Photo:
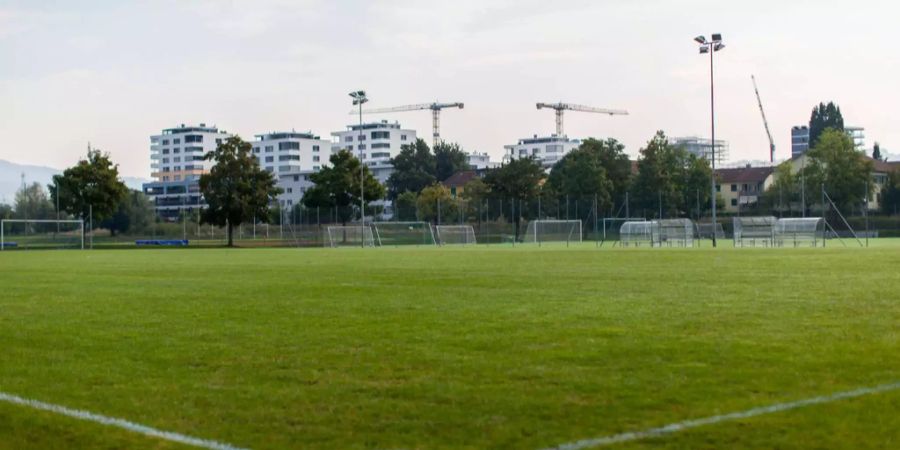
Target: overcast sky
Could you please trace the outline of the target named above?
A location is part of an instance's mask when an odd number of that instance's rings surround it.
[[[367,89],[373,108],[436,101],[465,102],[465,110],[446,110],[442,117],[442,136],[470,150],[486,151],[499,160],[503,145],[534,134],[548,135],[554,131],[553,111],[535,110],[535,103],[560,101],[629,110],[630,116],[618,117],[569,112],[565,129],[570,137],[614,137],[624,142],[633,157],[658,128],[672,136],[709,134],[709,60],[698,55],[693,36],[721,31],[728,47],[716,56],[718,137],[730,140],[732,159],[767,159],[767,142],[749,76],[755,73],[781,159],[790,155],[790,126],[807,122],[814,103],[833,99],[841,106],[847,124],[866,127],[868,147],[876,140],[889,150],[900,150],[900,120],[895,106],[900,105],[900,7],[890,1],[612,1],[482,0],[424,1],[236,1],[85,1],[73,2],[0,0],[0,159],[59,167],[71,165],[84,153],[87,142],[112,154],[124,175],[149,177],[149,136],[177,124],[206,122],[251,139],[254,134],[275,130],[310,130],[325,137],[351,123],[349,90]],[[423,111],[375,117],[400,121],[427,139],[430,135],[430,115]]]

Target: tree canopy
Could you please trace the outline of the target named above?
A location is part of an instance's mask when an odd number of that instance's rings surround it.
[[[54,183],[49,185],[52,200],[55,204],[58,194],[60,209],[85,220],[92,214],[93,221],[98,224],[112,215],[116,210],[119,204],[127,194],[128,190],[124,183],[119,179],[118,166],[113,164],[108,154],[96,149],[89,149],[87,155],[74,166],[66,169],[62,174],[53,176]],[[59,190],[57,194],[57,185]]]
[[[818,140],[825,130],[829,128],[840,132],[844,132],[844,122],[840,108],[832,102],[821,103],[813,109],[809,123],[809,145],[811,148],[815,146]]]
[[[810,149],[808,153],[809,161],[802,170],[807,184],[806,193],[820,192],[823,184],[829,196],[839,208],[848,210],[854,206],[858,206],[863,200],[867,184],[872,191],[872,180],[871,175],[873,168],[872,162],[864,158],[862,153],[856,150],[851,138],[844,132],[833,129],[826,129],[822,134],[814,147]]]
[[[395,199],[403,192],[412,192],[416,194],[426,187],[438,181],[436,176],[437,168],[437,162],[435,157],[424,140],[418,138],[415,142],[402,146],[399,154],[390,160],[394,170],[387,181],[390,198]]]
[[[227,227],[228,245],[233,246],[233,229],[245,222],[256,220],[267,222],[269,218],[268,211],[269,204],[281,193],[272,174],[260,168],[258,162],[252,155],[252,145],[237,136],[233,136],[219,143],[217,148],[205,155],[205,160],[213,160],[215,164],[208,174],[201,175],[199,182],[200,188],[208,207],[202,211],[201,217],[204,223]]]
[[[711,167],[706,159],[697,157],[684,149],[670,144],[663,131],[659,131],[640,152],[641,156],[638,162],[638,172],[633,182],[632,189],[635,206],[658,214],[661,208],[664,215],[678,215],[689,212],[698,201],[704,206],[710,202],[710,189]]]
[[[873,146],[872,158],[879,161],[884,161],[885,159],[884,155],[882,153],[880,148],[880,144],[876,141]]]
[[[434,175],[437,181],[441,182],[447,179],[457,172],[469,169],[468,156],[457,143],[447,143],[442,141],[433,148],[435,160],[435,171]]]
[[[51,219],[55,219],[55,207],[48,197],[46,192],[40,183],[35,182],[29,185],[24,186],[16,192],[14,202],[14,212],[11,216],[17,219],[30,219],[34,220]]]
[[[624,152],[624,145],[611,138],[604,141],[593,139],[587,139],[576,149],[567,154],[553,166],[544,189],[552,195],[591,198],[596,196],[599,209],[604,210],[617,200],[624,197],[631,175],[631,165],[628,157]]]
[[[422,190],[417,199],[416,203],[419,219],[426,221],[437,223],[440,218],[445,222],[451,222],[456,220],[458,213],[457,203],[453,198],[448,188],[438,183],[436,183]]]
[[[538,162],[531,158],[518,158],[509,161],[496,168],[488,170],[484,178],[484,182],[495,196],[501,199],[519,201],[519,205],[525,200],[536,198],[541,190],[541,183],[545,176],[544,171]],[[516,237],[519,233],[519,218],[523,207],[519,206],[518,212],[512,219]]]
[[[115,212],[100,224],[103,228],[109,229],[111,234],[114,235],[119,232],[140,232],[145,230],[155,221],[155,213],[152,202],[143,192],[136,190],[131,190],[119,203]]]
[[[353,217],[353,208],[360,203],[360,161],[347,150],[342,150],[330,156],[330,165],[311,175],[310,180],[315,184],[304,193],[303,201],[304,205],[311,208],[321,207],[330,208],[336,208],[340,219],[344,224]],[[365,204],[384,198],[385,192],[384,186],[376,180],[367,167],[363,165]]]

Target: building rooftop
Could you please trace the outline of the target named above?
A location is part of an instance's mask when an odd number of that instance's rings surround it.
[[[264,134],[260,134],[255,136],[258,141],[265,140],[299,139],[320,139],[320,137],[315,135],[311,132],[298,132],[292,131],[290,132],[273,132]]]
[[[447,187],[460,187],[465,185],[474,179],[478,178],[477,172],[473,170],[467,171],[461,171],[454,174],[442,182],[443,185]]]
[[[774,167],[744,167],[740,168],[733,168],[717,169],[716,172],[718,180],[724,183],[755,183],[762,182],[774,172]]]
[[[162,134],[166,135],[171,134],[179,134],[197,132],[219,133],[223,134],[227,133],[223,130],[219,130],[216,126],[208,126],[204,123],[200,123],[199,125],[188,125],[182,124],[178,127],[166,129],[163,130]]]

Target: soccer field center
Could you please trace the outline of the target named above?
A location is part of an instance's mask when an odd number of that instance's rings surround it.
[[[900,240],[873,239],[869,248],[829,241],[827,248],[732,248],[731,241],[688,248],[627,248],[578,244],[312,249],[167,249],[68,251],[8,251],[0,253],[0,448],[535,448],[900,448]]]

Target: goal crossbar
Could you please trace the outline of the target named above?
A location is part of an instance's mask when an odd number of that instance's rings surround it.
[[[5,232],[7,223],[38,224],[79,224],[80,247],[83,251],[84,247],[84,220],[80,219],[61,219],[57,220],[53,219],[4,219],[0,221],[0,251],[3,251],[8,245]]]

